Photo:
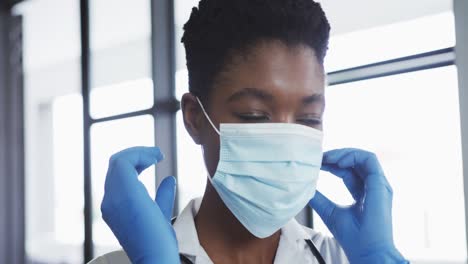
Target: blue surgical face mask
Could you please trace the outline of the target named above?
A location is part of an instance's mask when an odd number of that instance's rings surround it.
[[[220,124],[220,131],[214,125],[204,109],[202,103],[197,99],[206,117],[215,130],[220,136],[220,152],[218,165],[214,177],[207,177],[225,204],[248,231],[258,238],[264,238],[270,236],[281,228],[301,211],[314,196],[322,158],[322,143],[323,135],[321,131],[302,125],[286,123]]]

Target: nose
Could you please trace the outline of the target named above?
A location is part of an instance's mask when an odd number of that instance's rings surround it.
[[[272,121],[275,123],[295,123],[295,118],[294,114],[290,113],[279,113],[274,117],[273,117]]]

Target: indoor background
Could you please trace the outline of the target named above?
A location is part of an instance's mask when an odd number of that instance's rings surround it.
[[[109,157],[123,148],[138,145],[159,145],[168,158],[156,168],[145,171],[142,179],[152,195],[159,180],[170,174],[178,177],[177,211],[181,209],[193,198],[202,195],[207,180],[200,147],[194,144],[184,128],[178,101],[188,89],[188,79],[182,42],[182,28],[197,0],[29,0],[12,5],[6,4],[0,14],[0,65],[10,63],[9,67],[0,67],[0,92],[3,115],[0,139],[4,169],[0,169],[1,206],[0,223],[5,233],[0,244],[0,263],[81,263],[118,248],[119,244],[101,217],[100,206],[104,190],[103,186]],[[325,150],[345,146],[363,148],[377,153],[395,192],[393,208],[395,242],[402,254],[416,264],[431,263],[450,264],[467,263],[467,242],[464,183],[468,177],[468,172],[463,173],[463,164],[468,164],[468,146],[461,141],[468,142],[468,112],[459,109],[468,109],[468,69],[468,0],[451,0],[321,0],[332,26],[332,35],[325,68],[328,74],[327,103],[325,118]],[[318,190],[336,197],[335,201],[346,205],[353,200],[338,179],[323,174],[319,181]],[[329,232],[318,216],[308,210],[297,217],[303,223],[325,233]],[[11,57],[21,64],[20,82],[11,77]]]

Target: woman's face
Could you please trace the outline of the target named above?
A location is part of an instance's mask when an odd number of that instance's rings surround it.
[[[247,56],[237,56],[229,67],[219,76],[211,92],[207,109],[209,117],[218,128],[220,123],[262,123],[266,122],[281,123],[296,123],[322,130],[322,118],[325,105],[324,96],[325,77],[323,67],[318,61],[313,50],[306,46],[288,47],[279,42],[271,41],[261,43],[255,46]],[[216,170],[219,158],[219,136],[211,126],[204,116],[193,95],[187,93],[182,100],[185,125],[195,142],[202,145],[205,162],[209,173],[212,177]]]

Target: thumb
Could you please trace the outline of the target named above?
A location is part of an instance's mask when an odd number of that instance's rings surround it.
[[[158,187],[155,200],[160,209],[163,213],[165,217],[169,223],[171,221],[172,213],[174,205],[176,189],[176,181],[175,177],[171,176],[164,178],[163,180]]]
[[[336,209],[337,205],[331,201],[319,191],[316,191],[315,196],[309,202],[309,206],[315,210],[329,229],[330,230],[334,230],[334,226],[330,226],[336,221],[332,221],[333,213]]]

